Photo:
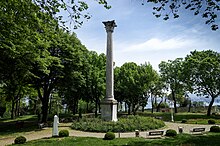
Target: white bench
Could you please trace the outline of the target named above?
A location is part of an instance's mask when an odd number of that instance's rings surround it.
[[[155,131],[151,131],[147,132],[147,136],[146,134],[147,138],[161,138],[163,136],[164,132],[165,131],[159,130]]]
[[[193,134],[203,134],[205,132],[205,128],[199,127],[198,128],[194,128],[189,131]]]

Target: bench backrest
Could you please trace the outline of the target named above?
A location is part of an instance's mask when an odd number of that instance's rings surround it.
[[[149,136],[159,135],[163,135],[164,131],[150,131],[149,134]]]
[[[193,130],[191,131],[196,132],[200,132],[205,131],[205,128],[193,128]]]

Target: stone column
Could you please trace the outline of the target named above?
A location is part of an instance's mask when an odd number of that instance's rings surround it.
[[[109,121],[117,121],[117,102],[114,98],[114,78],[113,61],[113,47],[112,34],[114,30],[114,26],[115,28],[116,26],[114,19],[113,21],[102,22],[104,23],[107,34],[107,51],[106,58],[107,56],[106,65],[106,96],[102,102],[101,103],[101,115],[102,119]]]

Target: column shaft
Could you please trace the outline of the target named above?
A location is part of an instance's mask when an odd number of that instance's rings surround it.
[[[106,68],[106,100],[110,100],[114,99],[114,79],[113,64],[113,52],[112,47],[113,49],[112,42],[112,32],[108,31],[110,32],[107,32],[107,53]]]

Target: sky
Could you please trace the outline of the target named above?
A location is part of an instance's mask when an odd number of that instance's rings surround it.
[[[219,44],[220,38],[220,30],[216,31],[212,31],[209,25],[205,25],[205,20],[199,16],[194,16],[193,13],[187,10],[180,10],[180,17],[177,19],[170,19],[165,21],[161,18],[156,18],[152,13],[152,5],[147,3],[142,5],[143,0],[108,0],[108,1],[112,8],[108,10],[94,0],[88,1],[89,7],[88,11],[92,17],[90,20],[84,22],[81,28],[74,30],[78,37],[88,50],[92,50],[98,53],[106,53],[107,34],[103,25],[102,22],[105,21],[115,20],[117,26],[114,30],[113,37],[113,55],[116,66],[120,66],[127,62],[134,62],[139,65],[148,62],[152,65],[154,69],[158,70],[158,64],[163,61],[173,60],[180,57],[184,58],[190,51],[197,50],[204,50],[211,49],[220,53],[220,48]]]

